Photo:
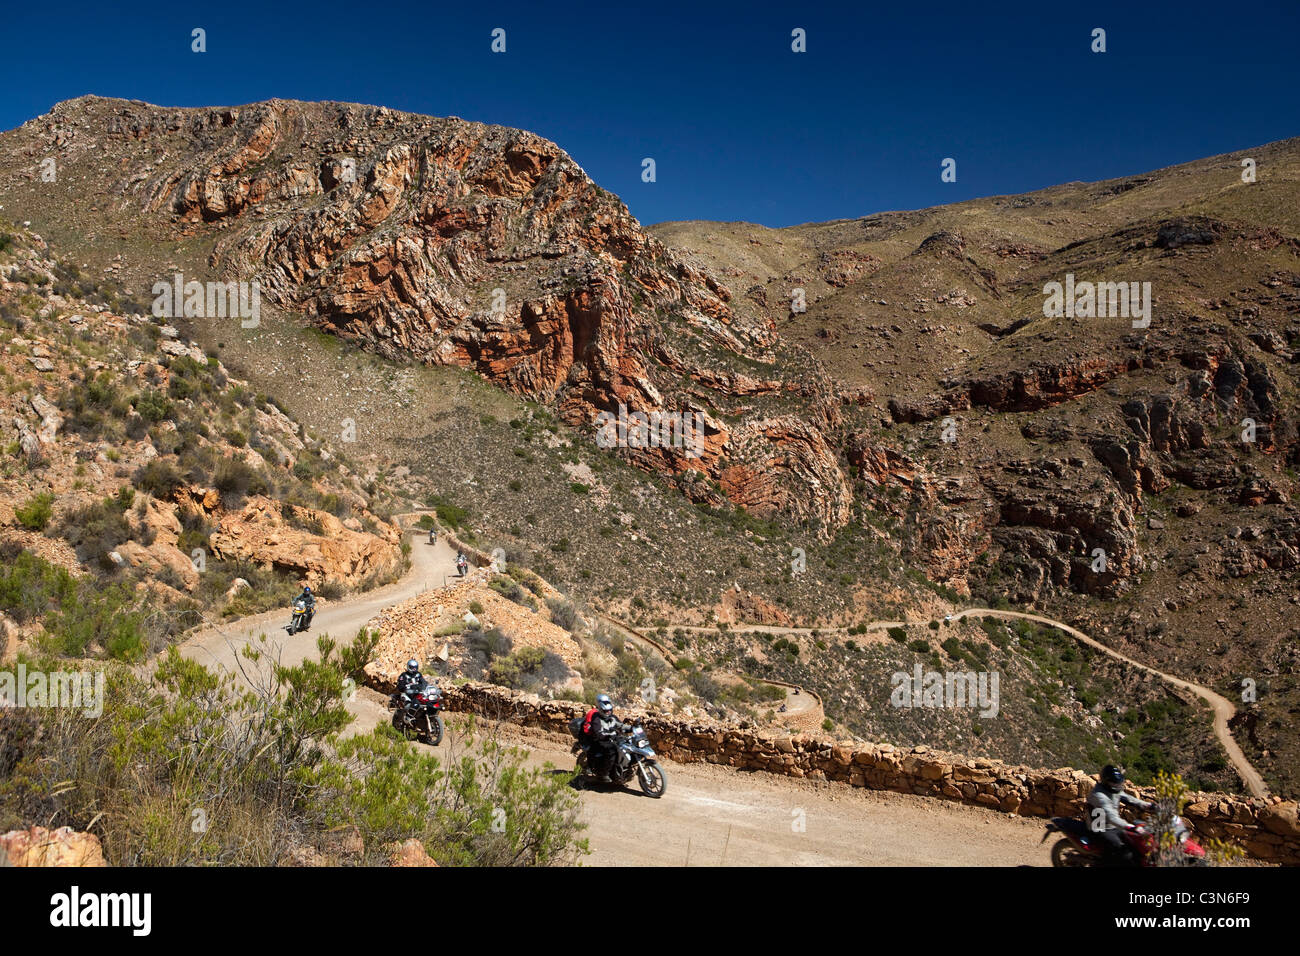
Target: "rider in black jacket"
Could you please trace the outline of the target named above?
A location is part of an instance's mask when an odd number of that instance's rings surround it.
[[[412,659],[407,662],[405,671],[397,678],[396,694],[405,709],[409,712],[414,703],[414,696],[427,687],[428,683],[426,678],[420,673],[418,660]]]
[[[608,695],[600,694],[596,699],[596,706],[584,717],[583,736],[588,746],[588,765],[602,780],[608,781],[612,761],[616,754],[616,738],[620,723],[615,716],[612,701]]]

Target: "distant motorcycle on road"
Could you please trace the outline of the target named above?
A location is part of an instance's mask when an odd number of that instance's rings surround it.
[[[292,609],[291,620],[285,628],[291,636],[296,633],[308,629],[314,616],[314,608],[308,606],[304,600],[299,599],[294,602]]]
[[[468,568],[468,561],[463,553],[458,555],[456,562],[456,566],[459,576],[463,577],[467,574]]]

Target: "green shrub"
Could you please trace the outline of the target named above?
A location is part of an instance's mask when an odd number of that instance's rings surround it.
[[[710,702],[716,702],[720,692],[720,687],[711,677],[701,670],[692,670],[687,673],[686,681],[689,687],[700,699]],[[639,678],[634,685],[639,687]]]
[[[64,570],[26,550],[0,563],[0,608],[21,624],[39,620],[45,629],[39,644],[53,654],[75,657],[83,655],[92,643],[99,643],[112,658],[137,661],[143,654],[150,635],[146,626],[146,608],[141,604],[133,586],[124,582],[106,585],[91,578],[77,580]]]
[[[170,500],[185,483],[184,479],[172,461],[156,458],[147,462],[136,471],[132,479],[135,486],[139,489],[162,501]]]
[[[87,399],[91,404],[104,408],[110,407],[117,397],[118,391],[112,376],[108,372],[104,371],[85,382],[85,392]]]
[[[439,522],[444,526],[456,530],[462,529],[468,523],[469,513],[467,509],[457,506],[436,495],[427,499],[428,506],[434,508]]]
[[[74,547],[80,560],[86,562],[97,561],[106,568],[113,567],[106,559],[108,554],[131,537],[131,529],[116,499],[103,499],[65,513],[60,522],[58,533]]]
[[[171,402],[164,396],[156,390],[150,390],[136,396],[133,402],[134,410],[146,421],[155,423],[171,418],[173,407]]]
[[[35,531],[44,531],[52,517],[54,497],[51,493],[42,492],[29,499],[15,509],[15,516],[21,527]]]
[[[548,599],[546,603],[553,623],[566,630],[572,632],[578,628],[580,621],[578,610],[571,601],[556,599]]]
[[[215,488],[232,503],[238,503],[246,494],[266,494],[271,490],[269,484],[261,472],[241,458],[223,458],[217,461],[212,481]]]
[[[513,645],[512,639],[499,628],[494,627],[486,631],[475,631],[466,638],[466,646],[471,653],[480,655],[489,662],[497,658],[509,655]]]

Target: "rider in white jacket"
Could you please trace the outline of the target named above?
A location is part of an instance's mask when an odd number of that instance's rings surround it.
[[[1122,832],[1135,829],[1135,825],[1128,822],[1119,812],[1122,806],[1131,806],[1146,812],[1154,811],[1155,805],[1131,796],[1124,792],[1125,774],[1121,769],[1112,765],[1106,765],[1101,771],[1099,782],[1087,796],[1087,822],[1089,829],[1101,842],[1103,850],[1118,861],[1128,863],[1135,862],[1132,847],[1123,839]]]

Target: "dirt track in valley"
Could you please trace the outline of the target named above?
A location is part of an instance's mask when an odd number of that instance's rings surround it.
[[[924,798],[732,770],[711,765],[664,762],[669,785],[662,799],[647,798],[638,791],[582,791],[582,817],[592,851],[586,862],[593,865],[973,865],[1048,865],[1048,846],[1039,844],[1042,822]],[[316,636],[326,633],[345,643],[382,608],[440,585],[454,574],[454,551],[443,541],[430,547],[424,535],[410,532],[412,567],[400,581],[350,600],[321,602],[311,630],[289,637],[284,631],[287,608],[197,632],[180,647],[184,656],[233,673],[240,673],[240,651],[255,643],[285,664],[295,664],[316,654]],[[509,725],[497,725],[502,739],[529,750],[528,763],[570,770],[574,764],[566,739]],[[355,719],[349,733],[362,733],[391,718],[383,694],[361,687],[348,706]],[[459,742],[455,715],[449,715],[448,738],[438,750],[446,752]]]
[[[1051,626],[1109,657],[1145,671],[1180,689],[1186,690],[1206,701],[1213,713],[1213,731],[1238,775],[1253,797],[1268,797],[1268,789],[1262,777],[1249,761],[1231,733],[1229,722],[1237,712],[1232,702],[1207,687],[1169,674],[1127,656],[1065,623],[1033,613],[972,607],[953,614],[952,619],[963,619],[969,616],[986,616],[1009,620],[1023,619]],[[812,636],[816,633],[845,632],[843,628],[810,628],[764,625],[735,625],[732,629],[791,636]],[[915,621],[873,621],[864,625],[870,632],[919,623]],[[695,625],[669,625],[669,627],[698,632],[716,632],[718,628]]]

